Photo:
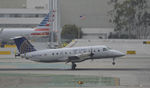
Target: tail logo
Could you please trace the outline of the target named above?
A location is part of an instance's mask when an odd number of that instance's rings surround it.
[[[35,50],[31,44],[26,40],[21,44],[20,49],[20,53],[25,53],[35,51]]]

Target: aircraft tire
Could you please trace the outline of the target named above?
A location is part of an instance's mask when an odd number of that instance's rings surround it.
[[[75,70],[77,65],[74,63],[72,63],[72,70]]]

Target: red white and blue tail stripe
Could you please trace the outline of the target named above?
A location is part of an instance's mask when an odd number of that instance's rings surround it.
[[[50,13],[46,15],[46,16],[42,21],[37,27],[40,27],[45,26],[43,27],[48,26],[49,26],[49,21],[50,23],[49,18]]]
[[[48,13],[44,19],[42,21],[34,30],[36,32],[32,33],[30,34],[32,35],[34,35],[37,36],[35,35],[40,36],[38,35],[42,36],[46,36],[49,35],[50,25],[49,16],[50,18],[50,13]]]

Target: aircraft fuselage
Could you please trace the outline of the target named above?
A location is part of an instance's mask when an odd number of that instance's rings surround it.
[[[80,47],[68,48],[52,49],[43,50],[31,52],[24,54],[21,55],[21,56],[26,58],[27,59],[40,62],[66,62],[69,58],[70,57],[74,58],[73,60],[72,58],[70,62],[81,62],[85,60],[92,59],[110,58],[112,58],[124,56],[125,55],[121,52],[116,50],[109,49],[108,47],[104,46],[88,46],[86,47]],[[90,55],[93,54],[92,56]]]

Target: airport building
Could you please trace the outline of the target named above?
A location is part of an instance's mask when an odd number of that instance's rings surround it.
[[[7,0],[0,0],[0,26],[1,28],[5,28],[10,27],[8,28],[17,27],[34,27],[38,24],[39,24],[41,20],[45,17],[48,12],[48,7],[47,8],[45,7],[42,8],[42,6],[48,6],[48,3],[49,2],[45,2],[45,4],[42,0],[41,4],[42,2],[41,8],[40,5],[37,3],[40,2],[40,0],[15,0],[11,1]],[[30,7],[33,6],[36,5],[38,5],[34,7]],[[45,0],[43,1],[47,1],[49,0]],[[34,3],[35,1],[36,3]]]
[[[83,28],[94,28],[94,30],[100,30],[100,28],[105,28],[109,31],[108,29],[113,28],[113,26],[109,21],[108,11],[112,10],[111,9],[111,6],[108,5],[109,0],[59,0],[59,4],[58,2],[59,8],[59,12],[61,19],[61,27],[66,24],[75,24],[80,27]],[[0,28],[4,28],[25,27],[36,27],[46,15],[49,11],[49,0],[12,0],[14,1],[6,0],[0,0]],[[98,34],[101,35],[107,35],[105,34]]]
[[[108,4],[110,0],[59,0],[58,6],[59,10],[60,17],[60,25],[61,27],[66,24],[75,24],[83,29],[84,32],[86,28],[95,30],[94,34],[95,32],[96,34],[99,30],[98,35],[104,35],[106,36],[101,36],[104,38],[111,32],[113,31],[113,24],[109,22],[110,17],[108,14],[108,13],[112,8],[113,7],[109,4]],[[4,28],[25,27],[36,27],[46,15],[49,11],[49,0],[11,0],[13,1],[7,0],[0,0],[0,28]],[[101,28],[103,32],[104,29],[105,31],[105,33],[101,32]],[[100,36],[97,36],[97,37],[98,38]]]
[[[89,28],[105,28],[112,27],[112,26],[109,22],[109,17],[107,13],[111,8],[108,4],[108,2],[109,0],[73,0],[59,0],[60,11],[61,17],[61,26],[63,26],[65,24],[76,24],[79,26]],[[6,0],[0,0],[0,26],[3,27],[17,27],[16,24],[27,24],[30,26],[29,24],[36,25],[34,24],[39,24],[39,23],[44,16],[48,13],[49,5],[49,0],[12,0],[14,1]],[[19,25],[17,26],[21,26],[25,27],[23,25]]]

